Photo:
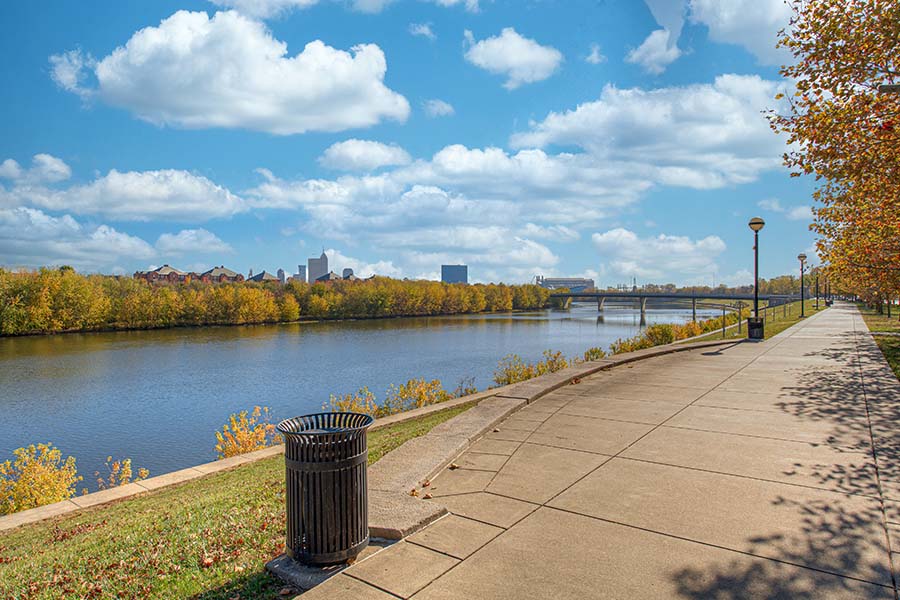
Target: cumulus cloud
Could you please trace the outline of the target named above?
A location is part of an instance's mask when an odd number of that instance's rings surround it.
[[[376,275],[398,278],[403,277],[403,271],[392,262],[383,260],[372,263],[349,256],[336,249],[331,248],[324,251],[329,259],[329,268],[340,275],[345,267],[353,269],[354,275],[361,278],[365,278]]]
[[[71,169],[63,160],[48,154],[40,153],[33,156],[31,167],[26,169],[13,159],[7,159],[0,163],[0,178],[8,179],[18,184],[53,183],[63,181],[71,177]]]
[[[575,241],[580,239],[580,234],[575,229],[562,225],[544,226],[529,222],[522,228],[522,232],[526,237],[562,241]]]
[[[213,4],[224,7],[233,8],[246,15],[261,18],[266,18],[280,15],[293,9],[303,9],[317,4],[320,0],[210,0]]]
[[[784,209],[780,202],[778,198],[769,198],[761,200],[756,204],[762,209],[771,211],[776,212],[783,212]]]
[[[428,99],[423,104],[423,110],[425,111],[426,115],[433,118],[445,116],[451,116],[455,114],[455,110],[453,106],[447,102],[439,99]]]
[[[69,53],[51,57],[54,80],[65,90],[93,96],[110,105],[120,107],[151,123],[189,128],[243,128],[285,135],[316,131],[335,131],[372,126],[387,118],[404,122],[411,110],[406,98],[383,85],[387,64],[383,51],[375,44],[358,44],[349,52],[333,48],[318,39],[307,44],[302,52],[290,57],[286,43],[276,40],[263,24],[235,12],[219,12],[210,18],[205,12],[178,11],[156,26],[137,31],[126,44],[99,61],[74,60]],[[84,88],[80,82],[85,69],[91,70],[98,81],[95,88]]]
[[[514,135],[510,143],[517,148],[542,147],[551,145],[578,146],[598,159],[626,161],[655,182],[703,189],[753,181],[762,171],[779,168],[785,146],[782,139],[772,134],[764,117],[760,112],[763,107],[775,105],[773,98],[783,85],[754,76],[720,75],[713,83],[660,88],[648,91],[636,88],[622,89],[607,84],[598,100],[584,103],[569,111],[550,113],[543,121],[532,123],[529,131]]]
[[[781,0],[732,0],[726,3],[719,0],[689,0],[691,20],[708,26],[710,39],[717,42],[740,45],[756,56],[762,64],[779,65],[790,61],[790,53],[785,49],[776,47],[778,30],[788,26],[792,14],[790,4]]]
[[[371,171],[380,167],[389,166],[405,165],[411,162],[411,157],[404,149],[396,145],[390,145],[374,141],[354,139],[350,139],[345,141],[336,143],[329,147],[319,159],[319,163],[328,168],[349,171]]]
[[[791,220],[812,220],[812,212],[810,206],[797,206],[787,210],[787,218]]]
[[[437,5],[446,7],[463,6],[468,12],[478,12],[480,8],[479,5],[479,0],[431,0]]]
[[[157,250],[164,255],[203,254],[215,254],[234,253],[233,248],[214,234],[203,228],[196,229],[185,229],[173,234],[167,233],[161,234],[155,245]]]
[[[599,254],[601,263],[610,271],[621,278],[634,276],[649,279],[697,276],[713,272],[716,268],[716,259],[726,248],[724,241],[717,236],[709,236],[695,241],[687,237],[661,234],[655,237],[642,238],[632,231],[622,228],[617,228],[601,233],[593,233],[592,241]]]
[[[23,183],[12,187],[9,191],[0,193],[0,199],[4,205],[31,205],[50,210],[84,214],[102,215],[118,220],[206,220],[230,216],[245,209],[243,199],[204,177],[180,170],[163,170],[136,172],[111,171],[86,184],[74,185],[61,189]]]
[[[599,44],[593,43],[590,46],[590,53],[585,57],[585,61],[591,64],[595,65],[600,64],[606,61],[606,57],[601,53]]]
[[[468,48],[465,53],[465,60],[493,74],[504,75],[507,79],[503,86],[511,91],[524,84],[537,82],[547,79],[556,71],[563,60],[563,55],[555,48],[541,45],[532,39],[521,36],[513,27],[503,28],[500,35],[476,41],[471,31],[465,30],[465,37]]]
[[[410,23],[408,30],[411,35],[420,37],[424,37],[430,40],[435,40],[437,37],[432,30],[430,23]]]
[[[647,72],[658,75],[664,72],[667,66],[679,58],[682,54],[670,32],[666,29],[659,29],[650,33],[640,46],[631,50],[626,57],[626,62],[641,65]]]
[[[155,249],[142,239],[120,232],[106,225],[90,227],[82,225],[69,215],[54,217],[40,210],[24,207],[0,209],[0,261],[7,267],[32,267],[67,264],[86,270],[93,270],[114,265],[119,260],[142,260],[155,256]]]

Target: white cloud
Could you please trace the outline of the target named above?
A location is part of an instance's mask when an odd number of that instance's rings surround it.
[[[328,168],[349,171],[370,171],[380,167],[389,166],[405,165],[411,162],[411,157],[404,149],[396,145],[390,145],[374,141],[350,139],[345,141],[336,143],[329,147],[319,159],[319,163]]]
[[[86,228],[69,215],[54,217],[39,210],[23,207],[8,208],[0,208],[0,260],[4,265],[12,267],[32,267],[67,264],[83,269],[92,270],[110,266],[121,260],[144,260],[155,256],[155,249],[142,239],[120,232],[106,225]]]
[[[584,60],[590,64],[598,65],[606,61],[606,57],[601,53],[599,44],[592,43],[590,47],[590,52]]]
[[[206,229],[199,228],[197,229],[184,229],[175,234],[167,233],[161,234],[156,243],[157,250],[165,255],[200,254],[229,254],[235,252],[231,246]]]
[[[529,222],[522,229],[522,234],[526,237],[570,242],[580,239],[580,234],[575,230],[567,226],[561,225],[544,226]]]
[[[0,178],[10,179],[18,184],[34,183],[51,183],[63,181],[71,177],[71,169],[63,160],[48,154],[41,153],[33,156],[31,168],[23,169],[18,162],[12,159],[7,159],[0,163]]]
[[[204,177],[179,170],[166,170],[135,172],[122,172],[113,170],[87,184],[73,185],[64,189],[55,189],[26,183],[15,185],[7,192],[0,191],[0,203],[8,206],[27,204],[51,210],[75,213],[104,215],[117,220],[205,220],[230,216],[245,209],[242,199]]]
[[[810,206],[797,206],[787,210],[787,218],[791,220],[803,220],[812,221],[812,212]]]
[[[354,275],[361,278],[365,278],[376,275],[398,278],[403,277],[403,271],[392,263],[392,261],[378,261],[371,263],[346,255],[337,249],[330,248],[325,250],[325,252],[329,259],[329,269],[341,275],[344,268],[349,268],[353,269]]]
[[[63,89],[88,99],[91,94],[90,90],[83,87],[87,71],[92,70],[96,65],[96,61],[88,54],[83,53],[79,48],[58,55],[54,55],[49,58],[51,65],[51,79]]]
[[[752,285],[754,281],[753,273],[746,269],[741,269],[731,274],[721,278],[721,283],[725,284],[726,286],[733,287],[745,285]]]
[[[716,270],[716,259],[726,248],[724,241],[717,236],[710,236],[694,241],[687,237],[661,234],[656,237],[641,238],[633,232],[622,228],[617,228],[601,233],[593,233],[592,238],[593,244],[600,254],[600,263],[617,276],[653,279],[694,276],[711,273]]]
[[[664,72],[667,66],[679,58],[683,52],[676,46],[676,41],[667,29],[659,29],[650,33],[640,46],[630,51],[626,57],[626,62],[642,66],[647,72],[658,75]]]
[[[467,61],[492,73],[507,76],[507,81],[502,85],[511,91],[525,84],[545,80],[555,72],[563,60],[563,55],[555,48],[541,45],[532,39],[526,38],[517,33],[514,28],[510,27],[502,30],[500,35],[482,40],[476,42],[471,31],[466,30],[465,35],[468,48],[464,55]]]
[[[757,204],[760,208],[771,211],[776,212],[783,212],[784,210],[778,198],[768,198],[766,199],[760,200]]]
[[[405,121],[410,111],[407,99],[383,85],[387,66],[384,54],[376,44],[355,45],[350,52],[335,49],[318,40],[308,43],[300,54],[289,56],[286,43],[276,40],[263,24],[232,11],[216,13],[211,19],[205,12],[178,11],[158,25],[137,31],[129,41],[98,62],[81,61],[80,69],[92,69],[97,81],[97,88],[82,88],[78,74],[71,71],[79,65],[64,55],[51,56],[54,78],[64,89],[93,96],[113,106],[121,107],[152,123],[190,128],[243,128],[284,135],[315,131],[337,131],[374,125],[385,119]]]
[[[408,30],[411,35],[415,36],[424,37],[430,40],[435,40],[437,37],[431,28],[430,23],[410,23]]]
[[[317,4],[320,0],[209,0],[214,4],[225,7],[233,8],[246,15],[254,17],[265,18],[281,15],[290,10],[295,9],[304,9]]]
[[[479,5],[479,0],[431,0],[437,5],[445,7],[464,6],[467,11],[472,12],[478,12],[480,8]]]
[[[455,114],[455,109],[451,104],[439,99],[428,99],[423,104],[423,108],[427,116],[432,117],[432,118],[444,116],[451,116]]]
[[[785,49],[776,48],[778,30],[789,26],[791,15],[791,5],[783,0],[732,0],[725,2],[718,0],[689,0],[691,21],[706,25],[709,30],[709,38],[716,42],[741,45],[757,57],[764,64],[779,65],[790,61],[790,53]]]
[[[616,160],[633,164],[632,169],[659,183],[692,187],[703,189],[753,181],[761,171],[779,168],[785,147],[783,139],[773,134],[760,110],[777,104],[773,99],[781,84],[755,76],[721,75],[711,84],[697,84],[681,87],[668,87],[647,91],[635,88],[622,90],[607,84],[597,101],[588,102],[566,112],[549,114],[543,121],[531,124],[530,131],[512,136],[511,145],[517,148],[544,147],[550,145],[579,146],[593,156],[598,162]]]

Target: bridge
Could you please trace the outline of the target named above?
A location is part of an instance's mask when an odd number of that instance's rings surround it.
[[[696,320],[696,307],[707,308],[711,307],[727,309],[735,309],[724,302],[741,303],[754,300],[754,294],[707,294],[699,296],[687,293],[675,293],[635,291],[629,292],[613,291],[611,292],[572,292],[552,293],[549,298],[565,300],[564,306],[568,308],[573,300],[596,300],[598,305],[598,311],[603,312],[606,299],[631,300],[640,304],[641,323],[645,322],[647,301],[651,299],[682,301],[690,301],[692,308],[692,319]],[[778,306],[797,299],[792,295],[778,295],[768,294],[759,296],[760,302],[764,302],[769,306]]]

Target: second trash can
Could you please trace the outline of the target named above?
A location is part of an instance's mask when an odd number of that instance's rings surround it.
[[[367,429],[373,422],[372,416],[356,413],[332,412],[314,414],[287,419],[278,424],[277,429],[285,439],[287,536],[286,553],[293,559],[305,564],[318,565],[336,564],[355,557],[369,544],[367,501]]]

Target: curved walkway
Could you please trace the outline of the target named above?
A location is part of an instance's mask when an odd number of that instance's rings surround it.
[[[603,598],[897,598],[890,548],[900,546],[900,439],[895,425],[900,414],[900,388],[854,307],[840,304],[761,344],[743,343],[661,357],[602,372],[554,392],[520,410],[467,451],[426,489],[453,514],[343,572],[302,597],[338,599]]]

